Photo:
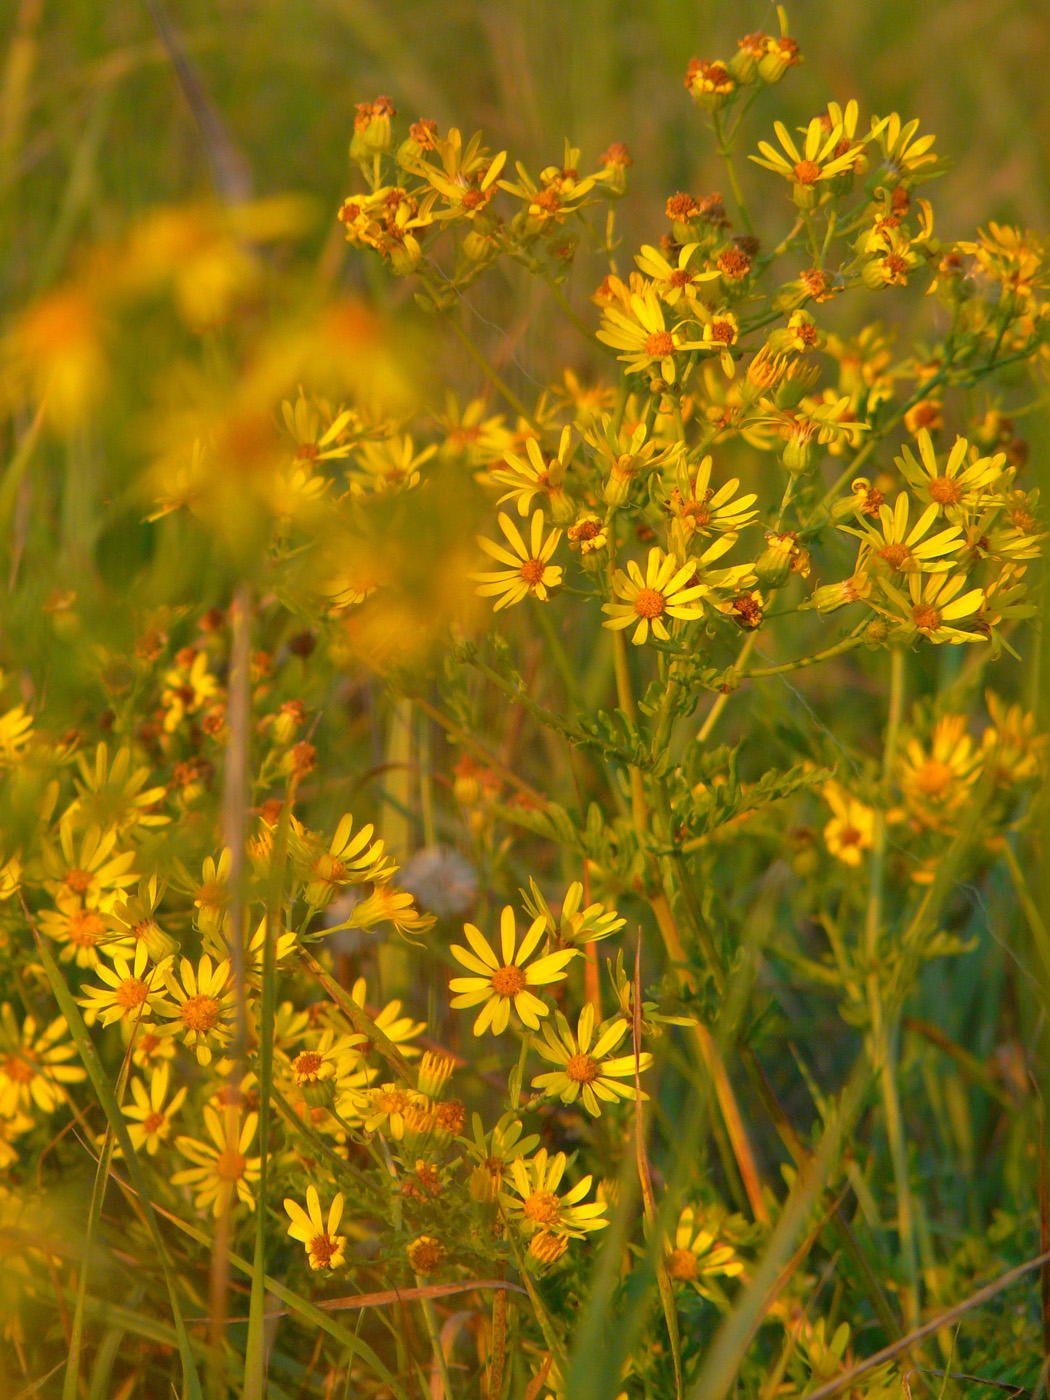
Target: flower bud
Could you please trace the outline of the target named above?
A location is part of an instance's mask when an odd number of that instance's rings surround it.
[[[814,438],[816,430],[813,424],[802,421],[796,421],[782,451],[781,461],[786,470],[795,475],[804,475],[812,471],[815,464],[815,449]]]
[[[598,162],[600,166],[604,167],[603,182],[606,193],[617,198],[624,194],[626,187],[626,167],[634,163],[627,148],[622,142],[613,142],[599,158]]]
[[[368,162],[376,155],[388,151],[392,144],[391,118],[397,114],[389,97],[380,96],[372,103],[357,103],[354,125],[354,133],[350,148],[350,159],[356,163]]]
[[[796,66],[802,61],[797,42],[786,35],[779,38],[767,38],[765,46],[765,52],[757,61],[758,74],[762,81],[771,84],[778,83],[789,67]]]
[[[890,635],[890,625],[885,619],[877,618],[869,622],[863,633],[865,642],[869,647],[876,648],[884,644]]]
[[[609,477],[602,487],[602,498],[607,505],[616,508],[623,506],[629,497],[632,482],[635,475],[634,457],[629,454],[624,454],[615,460]]]
[[[685,85],[696,104],[704,110],[713,111],[723,107],[735,91],[737,84],[728,67],[720,61],[712,61],[693,58],[688,64]]]
[[[787,581],[790,574],[793,556],[799,549],[795,535],[791,532],[780,534],[770,532],[765,535],[766,547],[755,562],[754,571],[758,583],[763,587],[774,589],[782,587]]]
[[[871,584],[869,577],[861,572],[839,583],[818,587],[813,593],[810,603],[819,613],[824,614],[832,612],[843,606],[867,597],[870,592]]]

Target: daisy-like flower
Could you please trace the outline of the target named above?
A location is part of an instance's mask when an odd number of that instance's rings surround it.
[[[740,484],[739,479],[732,478],[716,489],[711,486],[712,456],[707,454],[693,472],[690,466],[680,467],[668,501],[676,533],[685,544],[695,536],[706,538],[712,535],[734,534],[757,517],[758,512],[753,507],[758,495],[752,493],[733,499]]]
[[[964,511],[978,510],[989,494],[987,489],[997,483],[1004,474],[1006,454],[1001,452],[993,456],[980,456],[971,460],[968,439],[958,437],[943,467],[939,466],[929,431],[921,430],[917,436],[919,461],[906,445],[896,461],[907,481],[922,499],[937,504],[951,522],[958,522]]]
[[[292,1198],[284,1198],[284,1207],[292,1222],[288,1231],[289,1237],[303,1243],[312,1270],[333,1270],[344,1264],[346,1237],[336,1233],[343,1211],[344,1199],[341,1192],[336,1193],[329,1208],[327,1223],[322,1215],[318,1193],[312,1184],[307,1187],[307,1207],[306,1211]]]
[[[501,1193],[500,1202],[510,1218],[524,1234],[530,1236],[538,1232],[582,1239],[586,1233],[603,1228],[609,1223],[605,1218],[606,1202],[582,1203],[592,1184],[592,1176],[586,1175],[561,1197],[557,1193],[566,1165],[566,1155],[561,1152],[549,1159],[547,1149],[541,1148],[529,1162],[516,1157],[507,1166],[507,1183],[517,1195]]]
[[[58,1086],[84,1081],[87,1072],[82,1066],[65,1063],[76,1056],[76,1047],[67,1038],[67,1023],[63,1016],[56,1017],[46,1028],[38,1029],[37,1019],[32,1014],[17,1020],[10,1004],[6,1003],[0,1009],[0,1118],[10,1118],[21,1112],[32,1113],[35,1108],[46,1115],[52,1113],[64,1100],[64,1091]]]
[[[348,813],[343,816],[337,826],[328,848],[313,858],[310,865],[310,879],[304,892],[305,901],[314,909],[326,908],[340,890],[350,885],[371,881],[382,882],[390,878],[397,868],[394,862],[384,854],[383,840],[372,841],[374,826],[366,824],[357,834],[353,835],[353,815]],[[292,833],[298,836],[303,830],[296,822]],[[308,859],[307,841],[303,840],[303,853]]]
[[[166,1019],[167,1023],[161,1029],[162,1034],[179,1035],[187,1046],[195,1051],[199,1065],[206,1065],[211,1062],[213,1051],[223,1047],[231,1040],[234,996],[228,959],[223,959],[213,966],[211,956],[203,954],[196,969],[187,957],[181,960],[181,983],[170,969],[164,974],[168,998],[158,999],[153,1008],[155,1014]]]
[[[607,532],[600,518],[590,514],[585,514],[568,527],[566,533],[570,549],[578,550],[583,558],[597,553],[607,548],[608,544]]]
[[[195,1189],[195,1206],[200,1211],[211,1205],[216,1219],[228,1208],[234,1193],[250,1210],[255,1210],[255,1190],[260,1174],[260,1157],[248,1158],[246,1154],[255,1136],[258,1120],[257,1113],[248,1113],[239,1128],[236,1113],[229,1111],[221,1115],[209,1104],[203,1109],[204,1123],[212,1143],[203,1143],[183,1135],[176,1139],[177,1150],[196,1165],[175,1173],[171,1178],[172,1185],[188,1185]]]
[[[75,961],[76,967],[98,969],[100,965],[99,951],[111,936],[109,925],[98,909],[84,908],[78,895],[60,890],[56,897],[57,909],[40,911],[37,917],[42,932],[50,938],[63,945],[59,953],[60,961]]]
[[[667,330],[663,308],[652,286],[647,285],[641,292],[631,292],[627,302],[628,314],[614,305],[607,306],[603,313],[601,327],[596,334],[599,340],[622,353],[617,358],[627,365],[628,371],[642,373],[658,365],[660,374],[666,383],[673,384],[679,376],[675,356],[696,349],[704,348],[703,342],[686,338],[680,325]]]
[[[339,1097],[353,1107],[354,1113],[361,1105],[361,1094],[374,1073],[365,1068],[361,1052],[364,1036],[340,1034],[330,1028],[324,1031],[314,1046],[303,1049],[291,1059],[290,1068],[295,1087],[293,1103],[305,1116],[307,1107],[332,1107]]]
[[[919,125],[917,118],[903,125],[898,114],[894,112],[887,118],[872,118],[871,138],[875,139],[882,149],[885,162],[891,173],[899,179],[907,179],[911,186],[938,173],[939,160],[930,150],[936,138],[934,134],[916,137]]]
[[[138,877],[130,871],[136,859],[133,849],[113,854],[119,834],[114,828],[105,832],[94,824],[84,832],[77,849],[72,822],[62,821],[59,831],[61,855],[51,850],[45,851],[45,861],[50,877],[48,888],[55,894],[68,892],[79,896],[87,907],[107,909],[122,888],[136,883]]]
[[[186,1085],[181,1086],[166,1105],[171,1066],[165,1062],[153,1069],[148,1093],[142,1080],[137,1077],[133,1078],[130,1085],[133,1103],[125,1103],[122,1110],[125,1117],[133,1120],[128,1128],[129,1136],[136,1150],[141,1150],[144,1145],[148,1155],[155,1155],[161,1143],[168,1140],[172,1119],[182,1104],[188,1092]]]
[[[909,531],[910,498],[907,492],[900,492],[892,510],[886,503],[879,507],[878,528],[858,514],[862,528],[842,526],[845,531],[858,537],[864,544],[867,558],[878,561],[894,574],[929,573],[943,572],[951,569],[952,561],[944,556],[958,553],[962,547],[961,530],[958,525],[949,526],[926,538],[940,515],[940,506],[933,501],[927,506],[913,527]]]
[[[295,459],[312,462],[346,457],[351,449],[350,437],[360,429],[360,415],[355,408],[342,409],[334,413],[328,403],[322,399],[308,400],[301,390],[294,405],[289,401],[282,401],[282,415],[286,428],[296,444]]]
[[[153,1003],[159,996],[162,983],[170,958],[146,972],[148,953],[145,942],[139,942],[135,948],[133,965],[129,965],[128,957],[119,951],[113,955],[113,969],[99,963],[97,974],[106,987],[84,987],[85,996],[77,1000],[86,1010],[85,1020],[90,1026],[97,1018],[105,1027],[122,1018],[134,1022],[141,1017],[151,1016]]]
[[[734,362],[728,348],[737,343],[739,336],[739,323],[735,314],[723,309],[702,315],[702,344],[704,348],[719,354],[723,371],[728,379],[734,374]]]
[[[981,752],[983,760],[998,787],[1008,787],[1040,777],[1045,767],[1048,736],[1037,731],[1035,714],[1024,711],[1019,704],[1008,706],[994,693],[986,692],[986,700],[992,724],[982,734]]]
[[[683,564],[672,554],[665,554],[655,545],[649,552],[645,577],[635,560],[628,561],[627,573],[617,569],[613,582],[614,593],[625,602],[603,604],[602,610],[611,615],[602,626],[618,630],[636,624],[631,640],[637,646],[647,641],[651,627],[654,636],[666,642],[671,636],[664,621],[665,616],[687,620],[703,617],[704,605],[700,600],[709,592],[707,585],[691,583],[696,571],[693,560]]]
[[[548,933],[560,944],[579,944],[596,941],[609,937],[624,925],[626,920],[600,902],[594,902],[583,908],[584,887],[582,882],[574,881],[569,886],[556,919],[535,881],[531,877],[529,893],[522,891],[526,909],[532,917],[543,916],[546,920]]]
[[[785,154],[766,141],[759,141],[760,156],[750,155],[749,159],[789,180],[793,199],[799,209],[806,210],[813,209],[821,199],[820,183],[830,181],[852,169],[862,148],[862,143],[849,142],[845,150],[840,150],[844,129],[841,124],[833,125],[828,133],[822,118],[816,117],[808,124],[801,153],[783,122],[774,122],[774,129]]]
[[[139,1069],[144,1071],[151,1070],[175,1057],[176,1050],[174,1040],[169,1036],[162,1033],[156,1025],[146,1022],[133,1023],[127,1020],[121,1020],[120,1025],[124,1040],[128,1042],[134,1030],[135,1037],[131,1050],[132,1062]]]
[[[355,905],[348,917],[345,926],[367,930],[389,922],[401,936],[408,938],[428,931],[435,924],[435,916],[419,912],[411,893],[391,885],[378,885],[370,895]]]
[[[126,956],[135,956],[138,946],[144,946],[150,959],[159,964],[178,950],[178,943],[161,929],[154,916],[163,893],[155,875],[140,881],[136,895],[123,894],[107,913],[107,920],[115,936],[103,946],[103,951],[111,958],[118,950]]]
[[[410,1042],[426,1030],[426,1022],[416,1022],[409,1016],[401,1016],[402,1004],[399,999],[393,1000],[375,1012],[367,1004],[367,985],[364,977],[356,979],[351,992],[352,1000],[368,1013],[376,1027],[408,1058],[416,1057],[422,1052]]]
[[[941,716],[934,727],[928,750],[914,737],[908,741],[898,763],[898,781],[910,814],[926,825],[939,828],[966,800],[982,768],[982,755],[967,731],[967,717],[960,715]]]
[[[699,269],[688,266],[699,245],[696,241],[682,245],[674,265],[655,248],[649,245],[643,245],[635,260],[642,273],[650,279],[660,299],[670,306],[674,306],[684,299],[691,304],[696,300],[696,287],[701,283],[717,279],[721,274],[718,268]]]
[[[385,1136],[399,1142],[407,1135],[419,1135],[419,1129],[432,1127],[432,1106],[428,1096],[389,1081],[368,1092],[360,1109],[360,1116],[364,1129],[369,1132],[381,1131]]]
[[[195,919],[198,928],[203,932],[217,933],[222,929],[225,919],[229,895],[227,887],[232,867],[232,852],[228,847],[224,847],[217,862],[211,855],[203,859],[201,883],[190,886],[194,905],[197,911]]]
[[[701,1295],[717,1303],[726,1301],[717,1285],[712,1286],[711,1281],[717,1277],[737,1277],[743,1272],[744,1266],[731,1245],[719,1242],[714,1232],[705,1227],[692,1206],[687,1206],[681,1212],[675,1234],[673,1248],[670,1239],[666,1241],[665,1263],[669,1276],[675,1281],[693,1286]]]
[[[500,498],[498,504],[513,499],[522,518],[528,515],[534,499],[539,496],[554,521],[562,526],[574,517],[575,507],[565,490],[563,482],[573,451],[571,427],[565,426],[561,432],[557,456],[547,459],[537,438],[529,437],[525,444],[525,457],[508,451],[502,463],[493,468],[490,474],[493,481],[510,488]]]
[[[979,587],[962,592],[969,580],[964,574],[927,574],[913,573],[908,576],[908,597],[886,579],[880,578],[876,581],[888,600],[889,607],[872,602],[878,611],[898,625],[892,639],[908,643],[920,638],[939,644],[949,641],[955,643],[985,641],[988,635],[982,631],[965,631],[952,624],[977,615],[985,601],[985,594]]]
[[[561,529],[554,529],[544,540],[543,535],[544,516],[538,509],[532,516],[528,547],[511,518],[504,513],[498,514],[498,523],[510,546],[511,551],[480,536],[477,543],[494,559],[511,567],[493,572],[476,573],[469,576],[480,584],[476,590],[479,596],[500,596],[493,609],[497,611],[520,602],[528,593],[542,601],[547,601],[549,591],[562,583],[562,568],[548,563],[561,537]]]
[[[563,1103],[573,1103],[580,1097],[587,1112],[595,1117],[600,1115],[602,1102],[614,1102],[619,1098],[635,1100],[636,1094],[633,1080],[636,1068],[635,1054],[613,1057],[609,1054],[620,1044],[629,1029],[628,1022],[620,1017],[609,1022],[594,1041],[594,1007],[589,1002],[580,1013],[576,1035],[561,1012],[555,1012],[555,1029],[548,1023],[542,1027],[542,1039],[534,1038],[532,1043],[542,1057],[561,1068],[533,1077],[532,1084],[547,1094],[559,1097]],[[652,1054],[643,1052],[638,1056],[637,1067],[642,1072],[652,1064]],[[629,1085],[617,1081],[628,1078],[632,1080]]]
[[[497,1036],[507,1029],[512,1008],[526,1028],[538,1030],[540,1017],[548,1015],[548,1006],[530,991],[530,987],[547,985],[566,978],[566,965],[577,955],[575,949],[560,950],[529,962],[546,930],[546,918],[542,915],[534,919],[517,949],[515,918],[512,906],[507,905],[501,913],[501,962],[476,926],[466,922],[464,930],[471,949],[453,944],[450,950],[455,958],[475,976],[452,978],[449,989],[455,994],[450,1005],[457,1009],[483,1004],[473,1028],[476,1037],[491,1029]]]
[[[862,853],[872,848],[875,816],[874,809],[856,799],[846,792],[835,781],[824,784],[823,794],[834,814],[824,828],[824,838],[830,853],[845,864],[857,868],[862,863]]]

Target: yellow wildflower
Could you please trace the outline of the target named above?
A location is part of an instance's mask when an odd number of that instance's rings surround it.
[[[875,814],[873,809],[848,794],[836,782],[827,782],[823,789],[823,794],[834,814],[824,829],[824,838],[830,853],[845,864],[856,868],[861,864],[863,852],[872,848]]]
[[[136,1023],[140,1017],[150,1017],[153,1002],[158,998],[162,981],[170,958],[146,972],[146,967],[149,955],[145,943],[139,941],[134,952],[134,962],[132,967],[123,953],[117,951],[113,957],[113,970],[100,963],[96,970],[105,987],[84,986],[85,997],[78,998],[79,1004],[86,1008],[85,1020],[90,1026],[97,1018],[105,1027],[122,1018]]]
[[[628,561],[626,573],[617,569],[613,582],[614,593],[625,602],[603,604],[602,610],[611,615],[602,626],[618,630],[636,624],[631,640],[636,645],[645,644],[651,627],[654,636],[665,641],[671,638],[663,617],[692,620],[703,616],[704,606],[700,600],[709,592],[707,585],[692,583],[697,568],[692,561],[683,564],[672,554],[666,554],[657,546],[649,551],[645,577],[635,560]]]
[[[477,927],[469,923],[464,925],[464,931],[471,946],[470,950],[458,945],[451,945],[452,955],[475,976],[451,979],[450,990],[456,994],[450,1004],[457,1009],[483,1004],[473,1028],[476,1037],[490,1029],[499,1036],[507,1027],[512,1008],[526,1027],[534,1030],[539,1028],[539,1018],[548,1014],[548,1006],[529,990],[529,986],[542,986],[566,978],[565,966],[576,956],[576,949],[560,950],[528,963],[546,930],[546,918],[542,915],[534,919],[516,951],[516,932],[513,908],[507,905],[501,913],[501,960],[492,950]]]
[[[154,1008],[155,1013],[167,1019],[167,1024],[160,1028],[160,1034],[180,1036],[185,1044],[195,1051],[199,1065],[206,1065],[211,1062],[213,1050],[223,1048],[231,1039],[234,996],[229,959],[223,959],[213,966],[211,956],[203,954],[196,969],[187,957],[181,960],[181,983],[170,969],[165,973],[165,985],[170,999],[159,999]]]
[[[232,1109],[221,1115],[210,1104],[203,1109],[204,1121],[211,1143],[203,1143],[183,1135],[176,1139],[177,1149],[196,1165],[172,1174],[171,1181],[174,1186],[187,1185],[194,1188],[196,1209],[204,1210],[211,1204],[215,1218],[225,1213],[235,1194],[250,1210],[255,1210],[255,1191],[260,1173],[260,1157],[248,1158],[246,1154],[257,1130],[258,1114],[249,1112],[240,1126]]]
[[[6,1002],[0,1010],[0,1117],[12,1117],[21,1112],[32,1113],[34,1106],[45,1114],[50,1114],[64,1101],[65,1093],[60,1086],[80,1082],[86,1078],[86,1071],[82,1066],[66,1064],[77,1054],[74,1044],[66,1039],[68,1025],[61,1015],[39,1031],[36,1017],[30,1014],[18,1021],[10,1004]]]
[[[691,1205],[681,1211],[673,1244],[666,1240],[665,1261],[668,1274],[674,1281],[691,1285],[702,1295],[716,1302],[723,1302],[720,1289],[711,1286],[709,1280],[718,1277],[738,1277],[743,1271],[744,1265],[731,1245],[719,1242],[715,1233],[704,1225]]]
[[[135,1150],[140,1150],[144,1147],[149,1155],[155,1155],[161,1143],[168,1140],[172,1120],[189,1091],[185,1085],[176,1090],[170,1101],[165,1105],[169,1086],[170,1064],[164,1062],[153,1069],[148,1093],[142,1080],[134,1076],[130,1085],[133,1103],[125,1103],[122,1110],[125,1117],[133,1120],[127,1130]]]
[[[593,1044],[595,1011],[589,1002],[580,1013],[577,1034],[573,1033],[565,1017],[559,1012],[555,1013],[555,1030],[548,1022],[542,1029],[543,1039],[533,1038],[532,1044],[543,1058],[562,1068],[533,1077],[532,1085],[545,1093],[559,1097],[563,1103],[573,1103],[580,1097],[587,1112],[596,1118],[601,1112],[601,1101],[612,1103],[619,1098],[635,1100],[634,1074],[648,1069],[652,1062],[651,1054],[643,1051],[636,1060],[634,1053],[610,1058],[610,1052],[618,1046],[629,1030],[628,1022],[620,1017],[606,1024]],[[629,1078],[632,1082],[628,1085],[616,1081]],[[649,1097],[642,1091],[641,1099]]]
[[[530,1236],[538,1232],[581,1239],[585,1234],[605,1227],[609,1223],[604,1217],[608,1205],[600,1200],[585,1205],[582,1200],[589,1192],[593,1177],[587,1174],[561,1197],[556,1193],[566,1167],[566,1156],[562,1151],[549,1159],[547,1149],[541,1148],[531,1160],[512,1159],[507,1168],[508,1184],[517,1196],[501,1193],[500,1202],[507,1214],[522,1232]]]
[[[477,543],[494,559],[511,567],[496,572],[476,573],[470,576],[480,584],[476,591],[481,596],[500,596],[493,609],[497,611],[520,602],[528,593],[542,601],[547,601],[549,591],[562,583],[562,568],[548,563],[561,537],[561,530],[555,528],[544,540],[543,535],[544,514],[538,509],[532,516],[528,548],[510,517],[503,513],[498,514],[498,523],[511,546],[512,552],[480,536]]]
[[[289,1237],[303,1243],[312,1270],[333,1270],[344,1264],[346,1237],[336,1233],[343,1213],[344,1198],[341,1192],[336,1193],[329,1208],[327,1222],[322,1215],[318,1193],[312,1184],[307,1187],[307,1208],[306,1212],[294,1199],[285,1198],[284,1207],[292,1222],[288,1231]]]

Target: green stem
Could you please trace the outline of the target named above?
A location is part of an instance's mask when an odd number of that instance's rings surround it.
[[[897,1199],[897,1232],[910,1287],[901,1299],[906,1326],[916,1326],[920,1307],[920,1282],[915,1231],[915,1217],[897,1078],[900,1013],[898,1006],[887,1019],[878,969],[879,965],[885,873],[886,830],[885,811],[890,798],[904,699],[905,675],[904,653],[899,647],[892,650],[889,707],[883,754],[881,801],[875,812],[869,888],[865,919],[865,954],[868,967],[867,988],[872,1027],[873,1059],[878,1069]]]
[[[814,655],[778,665],[756,668],[738,675],[737,679],[741,681],[788,673],[805,668],[857,648],[864,641],[861,635],[854,634],[842,641]]]
[[[737,134],[735,125],[731,137],[727,135],[720,111],[716,110],[711,113],[718,147],[718,153],[724,160],[730,184],[742,223],[749,234],[753,233],[753,226],[738,179],[733,158],[732,138]]]
[[[435,1312],[432,1301],[429,1297],[424,1297],[420,1300],[434,1361],[443,1384],[445,1400],[452,1400],[453,1395],[442,1346]],[[417,1287],[425,1287],[425,1282],[421,1276],[416,1275]]]

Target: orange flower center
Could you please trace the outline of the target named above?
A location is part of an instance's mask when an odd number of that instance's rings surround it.
[[[160,1112],[152,1112],[142,1121],[142,1126],[147,1135],[155,1134],[164,1124],[165,1120],[165,1114]]]
[[[227,1149],[219,1154],[216,1160],[215,1169],[216,1175],[220,1180],[234,1182],[240,1179],[243,1174],[246,1164],[246,1160],[236,1149]]]
[[[930,495],[933,500],[943,505],[954,505],[961,499],[962,489],[959,483],[951,477],[941,476],[931,480],[929,487]]]
[[[204,1032],[212,1030],[217,1023],[220,1007],[219,1001],[213,997],[202,995],[196,995],[186,999],[181,1009],[181,1018],[186,1028],[191,1031]]]
[[[142,1005],[149,993],[145,982],[135,976],[123,980],[115,990],[114,997],[116,1004],[127,1010],[132,1010]]]
[[[599,1075],[599,1064],[593,1057],[584,1053],[577,1053],[570,1058],[566,1065],[566,1073],[568,1078],[576,1083],[589,1084]]]
[[[308,1251],[311,1258],[319,1267],[327,1267],[338,1250],[339,1246],[336,1239],[324,1233],[310,1240],[308,1247]]]
[[[316,1082],[324,1063],[324,1057],[315,1051],[304,1051],[297,1056],[293,1062],[293,1069],[297,1083]]]
[[[553,1224],[558,1218],[560,1213],[560,1202],[554,1193],[546,1191],[540,1191],[531,1193],[524,1201],[524,1214],[528,1219],[543,1225]]]
[[[939,627],[941,620],[941,614],[937,608],[929,604],[919,604],[912,609],[913,624],[920,630],[932,632]]]
[[[65,876],[64,882],[70,890],[79,893],[85,892],[90,885],[93,878],[91,872],[80,869],[71,869]]]
[[[672,334],[667,331],[657,331],[649,335],[644,343],[645,354],[655,357],[662,358],[673,353],[675,348]]]
[[[710,327],[710,335],[713,342],[729,345],[734,342],[736,333],[732,322],[727,320],[715,320]]]
[[[194,901],[196,907],[202,908],[219,908],[226,902],[226,887],[224,882],[218,881],[204,883],[199,889]]]
[[[676,1248],[669,1256],[667,1260],[667,1269],[670,1276],[677,1281],[686,1282],[694,1282],[698,1276],[698,1269],[696,1257],[690,1250],[683,1248]]]
[[[954,771],[950,766],[932,758],[925,761],[915,774],[915,784],[920,791],[930,796],[937,796],[943,794],[954,778]]]
[[[438,1240],[425,1236],[421,1236],[408,1247],[408,1257],[413,1268],[417,1273],[426,1274],[433,1272],[441,1265],[446,1253],[444,1246]]]
[[[327,852],[323,852],[314,863],[312,873],[322,882],[334,884],[342,883],[346,880],[347,874],[345,865]]]
[[[462,1127],[465,1117],[465,1108],[460,1100],[452,1100],[437,1105],[435,1112],[437,1124],[443,1130],[455,1134],[459,1132]]]
[[[803,160],[794,166],[793,173],[796,180],[803,185],[814,185],[819,178],[821,171],[820,167],[816,162],[809,160]]]
[[[903,543],[889,543],[879,549],[878,556],[897,570],[902,568],[909,555],[909,551]]]
[[[69,937],[71,942],[82,948],[92,948],[106,932],[105,922],[96,912],[84,910],[76,912],[69,917]]]
[[[857,828],[846,824],[839,833],[839,840],[842,846],[847,847],[859,846],[862,838],[861,833]]]
[[[635,598],[633,606],[636,613],[641,617],[652,619],[661,616],[665,610],[666,602],[663,594],[653,588],[642,588]]]
[[[492,975],[492,987],[498,995],[506,997],[514,996],[521,992],[526,986],[526,977],[521,968],[514,965],[507,965],[496,970]]]
[[[12,1082],[24,1084],[29,1083],[35,1076],[37,1072],[35,1068],[25,1057],[29,1052],[23,1052],[22,1056],[7,1054],[2,1063],[2,1073]]]
[[[545,568],[544,564],[541,560],[530,559],[521,564],[520,573],[523,580],[532,587],[542,581]]]
[[[905,280],[909,269],[906,259],[899,254],[894,253],[889,255],[884,259],[883,264],[886,274],[893,280]]]

